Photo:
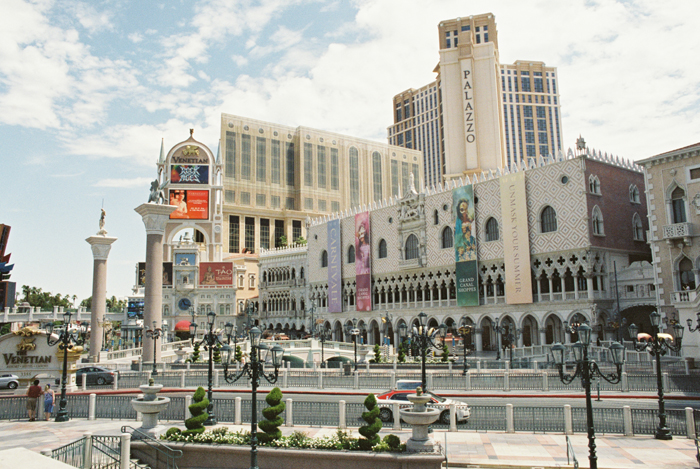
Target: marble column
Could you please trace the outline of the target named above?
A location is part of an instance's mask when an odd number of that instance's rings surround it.
[[[103,347],[104,325],[104,317],[106,310],[106,288],[107,266],[107,259],[111,249],[111,244],[115,242],[118,238],[107,237],[105,231],[103,235],[99,234],[85,239],[91,246],[94,260],[91,310],[90,359],[93,362],[99,362],[99,354]]]
[[[144,203],[134,210],[141,215],[145,226],[147,235],[146,250],[146,261],[144,307],[144,329],[150,329],[155,321],[155,328],[162,328],[162,274],[163,252],[163,237],[166,225],[172,212],[178,208],[175,206]],[[144,333],[142,363],[153,363],[154,351],[154,341],[146,338]],[[160,361],[160,347],[157,347],[155,353],[156,362]]]

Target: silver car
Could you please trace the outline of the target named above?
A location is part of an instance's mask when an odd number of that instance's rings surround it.
[[[0,388],[4,388],[15,389],[19,386],[19,380],[18,376],[11,374],[4,374],[0,376]]]

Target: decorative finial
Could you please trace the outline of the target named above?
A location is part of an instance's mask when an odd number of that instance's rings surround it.
[[[586,143],[582,136],[580,135],[578,139],[576,141],[576,147],[578,151],[585,151],[586,147]]]
[[[190,137],[193,138],[193,135],[194,129],[190,129]]]
[[[107,232],[104,228],[105,224],[105,220],[106,212],[103,207],[102,209],[101,207],[101,215],[99,221],[99,230],[97,234],[98,235],[102,236],[106,236]]]

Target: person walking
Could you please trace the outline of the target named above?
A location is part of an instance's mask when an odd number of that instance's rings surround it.
[[[35,379],[32,385],[28,388],[26,396],[27,396],[26,405],[28,411],[29,417],[29,421],[35,421],[37,413],[37,405],[38,399],[42,394],[42,389],[39,385],[40,381],[37,379]]]
[[[45,420],[49,421],[54,408],[55,396],[55,392],[51,389],[50,384],[46,384],[44,391],[44,406]]]

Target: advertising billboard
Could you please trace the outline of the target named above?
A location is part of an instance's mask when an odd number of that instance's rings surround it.
[[[174,184],[208,184],[209,178],[209,165],[171,165],[171,171],[170,182]]]
[[[327,226],[328,260],[328,311],[332,313],[337,313],[342,312],[342,286],[341,255],[340,248],[341,244],[340,223],[340,219],[335,219],[328,222]]]
[[[144,299],[135,297],[133,298],[128,298],[127,309],[127,317],[134,319],[143,319],[144,305]]]
[[[173,281],[172,277],[173,275],[173,262],[164,262],[163,264],[162,277],[163,275],[162,286],[173,286]],[[138,262],[138,286],[145,286],[146,274],[146,262]]]
[[[219,285],[232,286],[234,275],[233,276],[234,268],[232,262],[200,262],[199,267],[199,284],[205,286],[214,286]]]
[[[475,214],[474,206],[473,185],[466,185],[453,189],[453,207],[455,219],[454,243],[456,264],[457,296],[457,306],[479,306],[479,300],[477,262],[477,254]]]
[[[363,212],[355,215],[355,259],[356,281],[356,311],[372,311],[371,281],[371,255],[370,232],[370,216],[369,212]]]
[[[203,190],[169,189],[169,204],[179,207],[170,215],[170,219],[181,219],[204,220],[209,219],[209,191]]]
[[[529,304],[533,302],[531,276],[527,205],[525,178],[525,173],[521,171],[516,173],[505,175],[500,178],[501,205],[503,224],[504,260],[506,277],[505,282],[506,304]]]

